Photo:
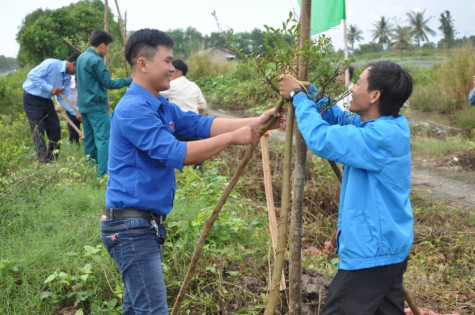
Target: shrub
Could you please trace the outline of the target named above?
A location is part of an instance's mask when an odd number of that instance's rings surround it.
[[[5,114],[11,114],[15,115],[23,112],[22,99],[22,85],[26,78],[28,71],[27,69],[23,69],[8,74],[7,76],[0,77],[0,115]]]
[[[189,67],[189,73],[187,76],[192,80],[196,80],[203,77],[212,77],[226,74],[236,69],[237,63],[234,61],[228,61],[215,58],[209,54],[203,51],[194,54],[189,58],[186,61]]]
[[[449,114],[456,124],[460,126],[462,116],[456,113],[467,106],[467,96],[469,91],[472,86],[472,76],[475,71],[475,60],[473,57],[475,50],[472,46],[466,46],[456,50],[452,57],[446,62],[434,66],[428,70],[419,70],[413,73],[415,81],[415,85],[413,94],[411,98],[411,103],[415,108],[423,111],[434,112],[444,114]],[[473,114],[469,113],[469,123],[473,118]]]
[[[274,102],[277,98],[275,93],[261,80],[252,79],[245,64],[239,64],[235,70],[224,75],[220,75],[213,78],[207,77],[200,78],[196,82],[202,89],[204,95],[208,101],[214,108],[242,112],[254,112],[264,107],[270,107],[269,103]]]

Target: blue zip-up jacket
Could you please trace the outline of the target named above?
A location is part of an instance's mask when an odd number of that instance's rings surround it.
[[[475,89],[472,89],[469,93],[469,104],[473,106],[475,106]]]
[[[310,100],[304,92],[294,96],[293,102],[299,128],[309,148],[317,155],[323,158],[341,163],[345,165],[341,188],[338,222],[338,253],[340,257],[339,269],[354,270],[399,263],[406,259],[413,241],[413,215],[409,197],[411,180],[410,130],[406,119],[402,114],[395,118],[391,116],[383,116],[377,119],[361,122],[360,116],[347,113],[335,106],[320,115],[321,103],[317,104]]]

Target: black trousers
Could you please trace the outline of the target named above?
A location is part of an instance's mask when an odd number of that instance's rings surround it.
[[[67,125],[68,129],[69,137],[69,142],[72,143],[74,142],[79,145],[79,135],[76,131],[70,124],[69,121]],[[81,122],[77,119],[75,115],[73,115],[68,112],[67,113],[68,118],[72,121],[77,128],[80,129]]]
[[[320,315],[336,314],[341,315],[369,315],[373,314],[380,315],[404,315],[404,309],[403,275],[407,266],[407,259],[400,263],[377,267],[358,270],[339,270],[331,283],[325,305]]]
[[[53,101],[50,99],[46,99],[23,92],[23,106],[27,117],[28,117],[31,133],[32,131],[33,140],[37,154],[38,160],[43,163],[47,163],[52,160],[56,160],[59,154],[61,135],[60,121],[55,110]],[[46,147],[44,136],[45,131],[48,138],[48,147]]]

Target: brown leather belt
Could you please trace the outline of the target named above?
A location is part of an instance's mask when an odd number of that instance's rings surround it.
[[[126,208],[121,209],[117,208],[105,208],[104,214],[112,219],[121,218],[145,218],[153,220],[159,222],[161,225],[165,220],[167,215],[161,215],[155,214],[150,211],[146,210],[142,210]]]

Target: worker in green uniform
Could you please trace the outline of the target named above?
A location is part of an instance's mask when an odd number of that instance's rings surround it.
[[[97,177],[103,177],[107,172],[108,153],[110,126],[110,115],[108,111],[108,98],[106,89],[118,89],[131,84],[132,78],[125,78],[116,80],[112,80],[103,59],[107,54],[113,39],[109,33],[99,30],[93,32],[91,39],[91,47],[81,54],[77,60],[76,71],[76,76],[78,92],[78,109],[82,116],[84,136],[84,150],[85,156],[89,156],[97,166]]]

